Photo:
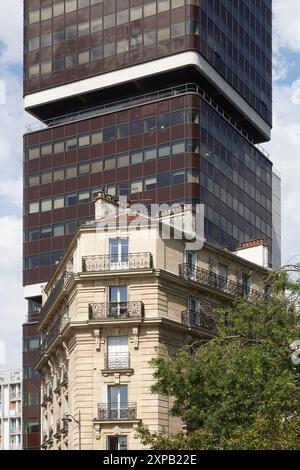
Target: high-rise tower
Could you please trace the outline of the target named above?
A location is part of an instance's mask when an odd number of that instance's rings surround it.
[[[233,250],[240,243],[253,239],[263,239],[269,245],[270,261],[280,258],[278,239],[273,247],[272,238],[272,162],[258,144],[270,139],[272,117],[272,0],[25,0],[25,21],[24,34],[25,50],[24,81],[25,109],[40,121],[30,127],[24,137],[24,274],[25,296],[29,301],[30,314],[24,331],[34,337],[41,294],[41,284],[47,281],[65,250],[77,226],[94,216],[93,197],[102,189],[111,194],[126,195],[131,201],[171,203],[178,202],[205,203],[205,233],[208,241]],[[26,364],[32,383],[36,380],[27,355]],[[25,415],[34,418],[27,409]]]

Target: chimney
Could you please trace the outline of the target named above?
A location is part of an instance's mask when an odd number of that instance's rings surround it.
[[[236,251],[262,246],[267,246],[267,243],[262,239],[255,239],[257,240],[252,240],[245,242],[244,242],[237,246]]]
[[[119,202],[118,198],[115,197],[108,194],[103,191],[99,192],[95,200],[95,220],[98,221],[111,217],[116,216],[118,212],[119,206]]]
[[[248,261],[258,265],[267,269],[269,265],[269,255],[268,244],[262,239],[256,239],[258,240],[253,240],[241,243],[236,249],[235,254],[240,257]]]

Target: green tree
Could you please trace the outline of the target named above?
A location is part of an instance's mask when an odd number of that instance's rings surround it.
[[[300,288],[299,282],[290,280],[287,273],[281,273],[277,278],[271,298],[253,303],[240,300],[230,307],[219,311],[215,338],[208,342],[200,341],[179,351],[174,357],[161,356],[152,361],[155,371],[156,384],[152,388],[153,393],[165,394],[175,398],[171,414],[178,417],[197,430],[187,435],[181,434],[169,437],[163,434],[152,434],[146,429],[142,429],[138,432],[143,443],[154,449],[300,449],[300,368],[293,363],[291,345],[296,340],[300,340],[300,329],[298,299]]]

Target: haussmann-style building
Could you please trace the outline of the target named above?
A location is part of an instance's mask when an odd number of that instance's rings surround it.
[[[115,197],[100,193],[96,201],[96,220],[83,225],[78,229],[65,254],[46,287],[38,330],[41,337],[41,354],[36,367],[42,382],[42,409],[41,414],[42,450],[135,450],[143,448],[136,432],[138,426],[148,426],[151,431],[173,433],[182,431],[184,423],[170,415],[171,398],[150,393],[154,370],[149,361],[160,354],[170,354],[182,346],[194,343],[198,338],[210,340],[215,334],[216,308],[227,304],[237,297],[244,297],[250,302],[264,297],[268,291],[268,248],[262,240],[245,243],[234,254],[205,242],[202,249],[189,250],[184,223],[180,238],[174,235],[174,226],[178,228],[178,219],[185,212],[171,211],[157,218],[143,216],[130,208],[124,209]],[[170,236],[165,235],[165,227],[170,228]]]

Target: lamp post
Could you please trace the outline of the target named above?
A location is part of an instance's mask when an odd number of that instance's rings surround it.
[[[73,415],[66,413],[64,416],[63,421],[68,422],[74,422],[78,425],[79,435],[79,450],[81,450],[81,413],[79,410],[78,417],[79,418],[75,418]]]

